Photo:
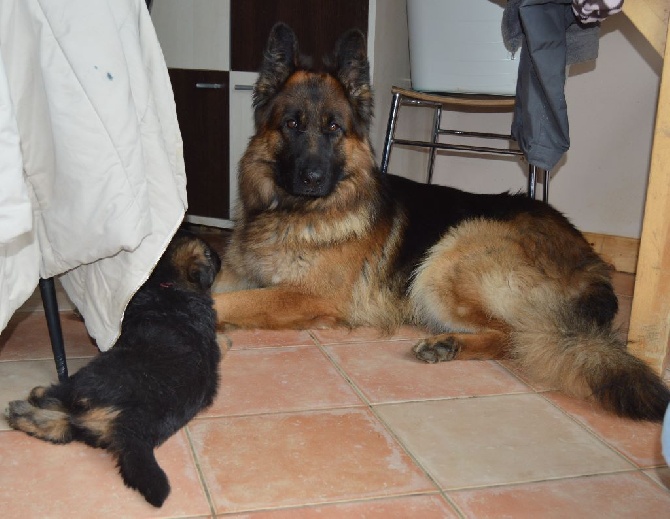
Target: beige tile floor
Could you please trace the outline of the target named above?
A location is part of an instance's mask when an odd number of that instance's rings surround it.
[[[239,331],[220,336],[226,355],[222,364],[222,385],[216,402],[156,452],[171,481],[172,493],[161,510],[151,508],[138,494],[124,487],[108,454],[76,443],[57,447],[8,429],[5,419],[0,419],[0,516],[10,518],[171,518],[222,517],[260,519],[301,518],[670,518],[670,472],[660,453],[660,426],[621,420],[549,389],[532,387],[509,363],[466,361],[427,366],[414,360],[408,350],[422,331],[404,327],[395,336],[382,338],[373,330]],[[0,337],[0,403],[25,396],[30,388],[56,378],[39,296],[34,296],[14,317]],[[97,351],[61,292],[61,314],[71,372],[85,364]],[[618,322],[625,328],[633,278],[619,273],[615,280],[624,311]]]

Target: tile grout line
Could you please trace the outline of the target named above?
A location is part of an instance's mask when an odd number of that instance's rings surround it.
[[[319,413],[325,411],[336,411],[348,409],[361,409],[367,407],[367,403],[363,402],[357,405],[356,404],[342,405],[333,405],[322,407],[317,407],[309,409],[300,408],[292,409],[285,409],[277,411],[263,411],[245,414],[243,413],[225,414],[206,416],[195,416],[192,420],[199,422],[211,420],[230,419],[270,416],[274,416],[287,414],[306,413]]]
[[[433,476],[414,455],[385,421],[379,415],[373,405],[343,369],[332,357],[323,345],[310,330],[309,333],[317,346],[340,374],[363,401],[368,409],[406,454],[428,479],[434,486],[436,490],[445,500],[459,516],[462,519],[466,519],[466,517],[457,505],[449,498]]]
[[[595,439],[632,466],[636,470],[640,472],[643,470],[634,460],[628,458],[624,453],[619,451],[617,448],[604,438],[599,435],[596,430],[592,428],[585,422],[570,413],[559,405],[548,398],[543,394],[537,394],[555,408]]]
[[[217,515],[216,509],[210,492],[205,478],[204,473],[194,447],[193,442],[189,428],[189,424],[186,424],[183,428],[187,439],[191,455],[198,474],[199,479],[207,500],[210,511],[212,517],[216,517]]]
[[[349,499],[336,499],[324,501],[316,501],[299,504],[287,504],[278,506],[264,505],[257,508],[251,508],[244,510],[225,512],[216,517],[224,518],[230,515],[235,516],[239,514],[252,514],[260,512],[291,511],[296,511],[313,508],[352,504],[357,504],[381,502],[414,497],[435,496],[440,496],[439,490],[424,493],[416,492],[405,494],[394,494],[355,498]],[[464,517],[460,519],[468,519]]]
[[[374,415],[389,433],[402,448],[410,458],[422,471],[431,482],[437,489],[439,493],[452,508],[454,509],[461,519],[467,519],[466,515],[454,501],[450,497],[445,489],[444,490],[437,480],[432,474],[409,449],[387,422],[379,415],[375,407],[371,405],[370,407],[371,411]]]
[[[533,393],[538,395],[568,418],[595,439],[601,443],[625,461],[632,465],[636,470],[641,471],[645,470],[646,468],[641,467],[632,459],[618,449],[605,438],[598,434],[597,430],[589,426],[588,423],[573,415],[563,408],[558,404],[546,396],[547,393],[553,392],[557,392],[565,395],[566,394],[558,389],[547,389],[541,390],[534,387],[528,382],[524,381],[521,377],[498,361],[502,368],[506,369],[511,374],[529,387]],[[664,467],[660,465],[648,468]]]
[[[7,359],[0,359],[0,363],[9,363],[32,362],[43,362],[47,361],[53,364],[54,360],[53,357],[45,357],[43,358]],[[94,359],[98,354],[89,355],[67,355],[66,351],[66,357],[68,361],[71,360]]]
[[[336,370],[345,380],[358,397],[359,397],[366,407],[370,408],[371,404],[367,398],[354,382],[351,379],[348,375],[334,360],[327,350],[325,346],[321,343],[310,329],[308,332],[316,346]]]
[[[511,482],[491,484],[487,485],[467,486],[451,488],[444,492],[455,492],[478,491],[489,489],[495,489],[526,485],[530,485],[580,479],[585,478],[595,478],[605,476],[639,473],[643,471],[633,468],[628,469],[612,470],[604,472],[579,474],[551,477],[546,477],[539,479],[520,480]]]
[[[635,470],[642,472],[648,468],[655,468],[658,466],[644,468],[639,466],[634,460],[630,458],[623,452],[618,449],[605,438],[598,434],[597,430],[589,426],[588,423],[573,415],[545,395],[550,392],[558,392],[565,395],[562,391],[555,389],[538,390],[529,383],[524,381],[521,377],[501,363],[498,363],[505,369],[524,383],[536,394],[550,404],[591,436],[625,461],[632,465]],[[662,467],[665,465],[661,465],[657,467]]]
[[[507,367],[504,363],[497,359],[493,359],[493,362],[499,366],[507,373],[513,377],[518,381],[527,387],[528,387],[531,392],[537,393],[539,390],[534,387],[530,382],[526,380],[519,374],[513,370]],[[505,360],[514,360],[512,359],[502,359]]]
[[[666,466],[659,467],[654,467],[646,469],[640,469],[639,471],[642,475],[644,477],[651,481],[667,493],[670,493],[670,488],[664,484],[662,480],[658,480],[654,478],[650,475],[645,472],[647,470],[651,470],[655,468],[669,468]]]
[[[584,477],[599,476],[611,474],[639,472],[643,474],[646,478],[653,479],[644,473],[642,468],[618,450],[584,423],[550,400],[542,394],[552,390],[538,390],[513,371],[500,363],[496,362],[505,372],[511,375],[530,390],[523,393],[508,393],[492,395],[483,395],[460,397],[422,399],[418,400],[406,400],[374,404],[368,399],[329,353],[324,345],[310,332],[315,343],[357,394],[366,404],[369,409],[413,461],[426,475],[436,487],[448,503],[464,517],[460,509],[449,497],[448,492],[475,489],[493,488],[524,484],[530,484],[563,480]],[[432,401],[509,396],[513,396],[519,394],[533,394],[537,395],[557,409],[590,436],[629,464],[630,468],[593,474],[581,474],[572,476],[503,483],[496,485],[488,485],[445,490],[440,486],[430,473],[410,451],[392,429],[377,412],[376,407],[384,405],[401,405],[407,403],[418,403],[428,401]]]

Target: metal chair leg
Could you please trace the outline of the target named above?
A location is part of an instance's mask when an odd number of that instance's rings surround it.
[[[528,178],[528,182],[527,193],[530,198],[535,198],[535,194],[537,179],[537,167],[529,163]]]
[[[528,188],[527,193],[529,197],[534,199],[536,196],[537,172],[541,171],[543,175],[543,185],[542,202],[548,203],[549,194],[549,190],[550,172],[537,167],[529,163],[528,184]]]
[[[546,170],[543,170],[544,174],[543,191],[543,202],[548,203],[549,193],[550,171]]]
[[[433,143],[437,143],[439,138],[439,134],[441,123],[442,108],[441,105],[435,107],[433,127],[432,140]],[[428,165],[427,185],[432,183],[434,166],[437,149],[434,147],[430,149]]]
[[[390,159],[391,150],[393,143],[396,126],[401,94],[395,93],[393,95],[387,128],[381,164],[381,174],[384,175],[387,173]]]
[[[68,374],[61,326],[57,303],[55,286],[53,278],[43,279],[39,279],[39,286],[46,318],[50,338],[59,381],[63,381],[68,378]]]

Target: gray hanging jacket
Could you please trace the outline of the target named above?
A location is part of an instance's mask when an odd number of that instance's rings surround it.
[[[527,159],[529,163],[548,171],[555,167],[570,145],[567,107],[564,91],[567,65],[597,58],[599,29],[597,24],[583,25],[579,24],[572,9],[572,0],[510,0],[504,10],[502,26],[503,39],[508,50],[515,52],[521,47],[516,93],[516,103],[511,132]]]

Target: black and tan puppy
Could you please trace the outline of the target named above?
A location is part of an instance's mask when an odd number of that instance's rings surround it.
[[[218,389],[220,353],[215,331],[215,317],[209,290],[221,264],[218,255],[201,239],[180,230],[173,239],[148,280],[133,297],[126,310],[119,339],[111,350],[102,353],[66,381],[49,387],[35,387],[27,399],[10,402],[6,414],[9,424],[14,428],[41,439],[57,443],[77,441],[108,450],[116,458],[120,473],[126,485],[139,491],[151,505],[161,506],[170,492],[168,478],[156,461],[154,450],[204,408],[211,404]]]

